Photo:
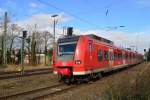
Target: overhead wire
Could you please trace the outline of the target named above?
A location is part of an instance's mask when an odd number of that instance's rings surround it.
[[[107,19],[106,20],[107,24],[109,22],[108,19],[109,21],[109,17],[111,10],[111,9],[116,3],[117,5],[121,3],[121,0],[116,0],[116,2],[112,2],[107,5],[106,5],[103,7],[98,7],[88,0],[83,0],[87,3],[84,4],[86,4],[90,7],[92,8],[100,11],[105,10],[105,12],[103,12],[105,15]],[[106,29],[106,31],[113,30],[113,29],[117,29],[117,27],[116,26],[112,27],[108,26],[109,27],[105,27],[109,29]],[[121,26],[118,27],[125,27],[121,25]]]
[[[74,14],[64,10],[48,2],[47,2],[40,0],[36,0],[43,4],[51,7],[57,10],[65,13],[81,21],[82,22],[83,22],[92,26],[95,26],[97,28],[103,28],[89,21],[78,16]]]
[[[118,4],[122,1],[120,0],[116,0],[116,2],[112,2],[102,7],[99,7],[95,5],[91,2],[88,0],[82,0],[85,2],[83,3],[87,5],[91,8],[99,11],[98,13],[104,13],[107,17],[110,11],[110,7],[111,9],[113,5],[114,7],[114,3],[117,4]],[[117,2],[119,3],[116,3]]]

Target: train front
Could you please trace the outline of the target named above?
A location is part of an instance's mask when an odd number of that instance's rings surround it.
[[[79,36],[68,36],[58,39],[56,49],[55,47],[53,59],[54,72],[56,75],[57,73],[61,81],[63,78],[63,80],[70,79],[70,77],[71,77],[73,73],[72,73],[74,62],[74,56],[78,40],[79,40]]]

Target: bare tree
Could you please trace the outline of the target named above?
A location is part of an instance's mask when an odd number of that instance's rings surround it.
[[[53,35],[49,32],[48,31],[44,31],[43,34],[44,47],[45,59],[45,66],[47,63],[46,64],[46,59],[47,51],[48,47],[52,42]]]
[[[2,44],[3,46],[2,39],[2,24],[0,19],[0,64],[2,64],[2,54],[3,56],[2,49]]]
[[[3,49],[2,44],[2,35],[0,35],[0,64],[2,64],[2,54],[3,56],[2,47]]]
[[[11,53],[13,45],[15,37],[16,38],[17,37],[20,30],[18,26],[16,25],[18,24],[12,24],[10,27],[11,31],[11,35],[10,36],[11,40],[10,41],[10,47],[9,48]],[[14,34],[14,32],[15,32],[15,33]]]
[[[34,66],[36,63],[36,44],[35,37],[35,33],[34,31],[32,35],[31,48],[31,62]]]
[[[40,55],[43,49],[43,45],[44,41],[42,39],[42,32],[37,32],[36,35],[36,50],[38,54],[37,57],[38,55],[37,63],[40,64],[41,55],[40,57]]]
[[[7,37],[6,41],[7,39],[6,43],[7,41],[7,49],[8,47],[7,54],[8,52],[7,56],[10,56],[6,58],[8,58],[8,62],[11,62],[12,64],[13,60],[11,57],[12,53],[12,51],[13,47],[15,50],[15,46],[19,44],[20,44],[20,42],[16,42],[14,41],[19,41],[20,37],[19,39],[19,35],[22,31],[22,28],[16,24],[10,24],[8,27],[8,33],[6,39]]]

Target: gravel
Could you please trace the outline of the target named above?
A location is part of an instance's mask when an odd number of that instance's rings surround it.
[[[25,77],[16,78],[10,79],[0,80],[0,96],[8,95],[18,93],[25,91],[27,91],[35,89],[44,87],[53,85],[57,83],[57,76],[56,76],[51,73],[49,74],[45,74],[33,76]]]

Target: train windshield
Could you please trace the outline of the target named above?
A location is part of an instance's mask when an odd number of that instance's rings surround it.
[[[65,55],[70,54],[74,54],[76,47],[76,42],[68,42],[66,43],[59,43],[58,48],[58,55]]]

